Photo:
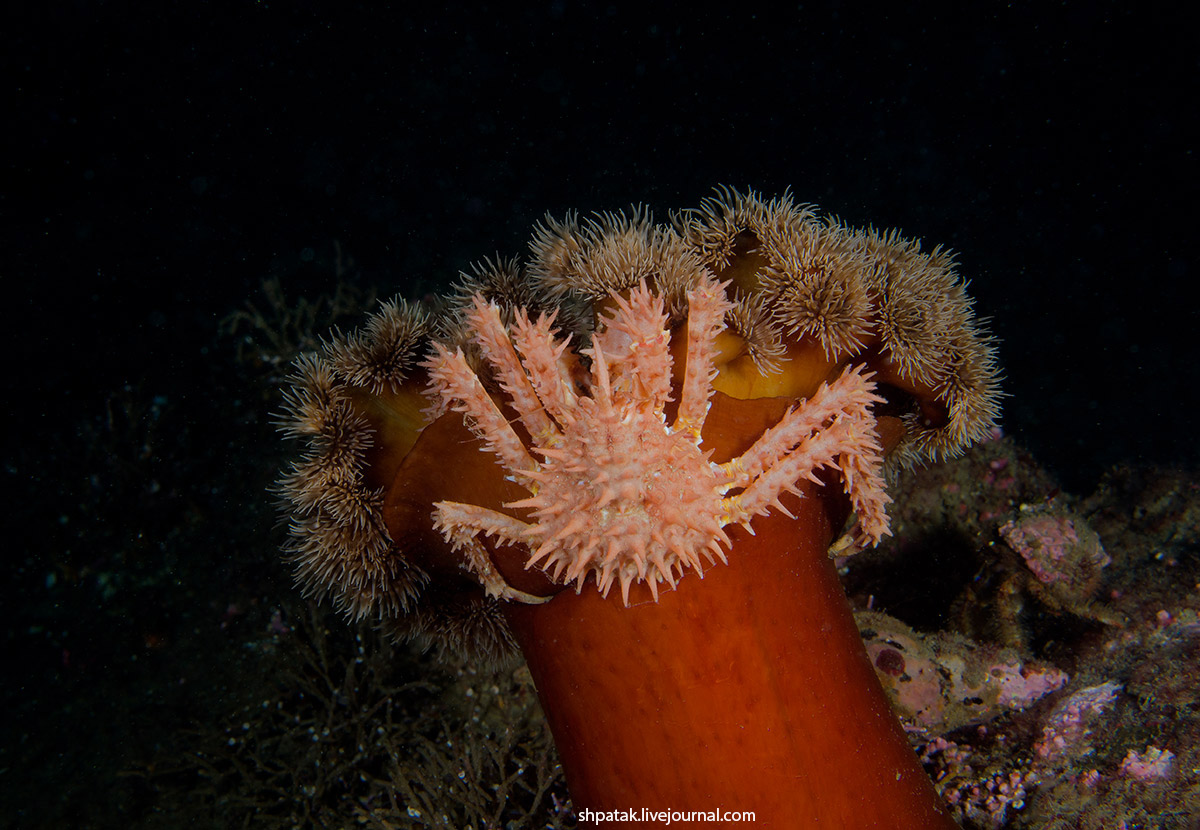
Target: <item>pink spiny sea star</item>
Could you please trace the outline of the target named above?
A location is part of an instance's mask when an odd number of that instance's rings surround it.
[[[731,304],[725,297],[726,285],[705,276],[688,292],[686,356],[676,415],[669,424],[665,412],[673,391],[670,328],[664,300],[642,284],[624,296],[612,294],[613,309],[600,319],[591,347],[582,351],[592,363],[584,394],[578,392],[572,377],[577,356],[552,333],[553,319],[543,316],[533,323],[519,310],[509,335],[496,308],[476,297],[467,318],[469,327],[531,443],[523,439],[469,367],[461,350],[453,353],[438,344],[428,366],[434,391],[444,403],[464,414],[478,436],[531,497],[506,504],[507,509],[528,511],[529,521],[482,506],[443,501],[436,504],[436,525],[449,541],[464,552],[490,595],[529,602],[544,601],[511,588],[495,569],[478,535],[530,548],[526,567],[540,567],[557,583],[582,587],[590,573],[604,596],[617,581],[628,606],[630,585],[645,580],[656,601],[660,582],[673,587],[688,567],[703,575],[704,562],[724,561],[729,539],[723,528],[734,523],[750,528],[752,519],[774,508],[787,513],[779,498],[824,466],[836,467],[858,516],[854,543],[874,543],[888,532],[887,498],[880,475],[880,448],[870,407],[880,401],[864,368],[856,365],[791,409],[743,454],[723,464],[711,463],[701,438],[715,377],[716,340]]]

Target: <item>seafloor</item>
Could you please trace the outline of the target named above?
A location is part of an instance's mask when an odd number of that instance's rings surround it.
[[[568,797],[527,673],[519,665],[494,674],[442,663],[408,645],[388,643],[366,626],[356,627],[301,598],[277,552],[283,535],[269,491],[287,452],[270,423],[289,358],[332,323],[350,321],[369,298],[349,292],[311,302],[289,303],[275,283],[255,303],[228,316],[214,336],[204,376],[177,390],[131,386],[114,391],[101,411],[84,412],[53,448],[20,449],[8,463],[11,480],[35,480],[14,499],[12,515],[41,530],[20,547],[8,617],[0,825],[8,827],[222,827],[532,828],[574,827]],[[878,549],[844,563],[846,585],[884,679],[930,771],[967,828],[1194,828],[1200,825],[1200,490],[1196,476],[1167,469],[1123,467],[1110,471],[1092,494],[1067,494],[1020,446],[999,435],[958,461],[901,474],[893,486],[894,536]]]

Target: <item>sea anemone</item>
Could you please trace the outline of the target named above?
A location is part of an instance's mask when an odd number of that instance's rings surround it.
[[[300,360],[282,423],[309,446],[281,483],[293,524],[289,551],[302,584],[357,616],[374,615],[393,632],[492,663],[518,646],[534,676],[578,809],[610,810],[632,805],[751,810],[772,826],[953,827],[887,706],[830,561],[877,542],[888,530],[885,466],[950,456],[992,431],[999,394],[993,343],[976,319],[950,255],[888,233],[854,230],[790,199],[722,189],[698,208],[656,225],[647,210],[544,222],[535,230],[530,263],[499,259],[479,266],[441,306],[437,320],[399,301],[386,305],[359,333],[333,336],[321,353]]]

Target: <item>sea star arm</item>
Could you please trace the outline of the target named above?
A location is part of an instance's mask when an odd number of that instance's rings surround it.
[[[466,362],[461,349],[453,353],[440,344],[434,344],[434,355],[425,365],[429,371],[431,387],[442,400],[454,401],[453,409],[466,415],[474,431],[483,439],[488,450],[497,456],[507,469],[526,482],[526,473],[537,469],[538,465],[509,423]]]
[[[746,487],[787,453],[838,415],[850,415],[857,420],[870,419],[869,405],[883,401],[874,392],[874,385],[862,371],[862,366],[848,369],[832,383],[824,384],[808,399],[792,409],[773,427],[767,429],[743,455],[723,465],[723,471],[729,477],[731,489]]]
[[[722,500],[731,523],[740,523],[747,526],[753,517],[767,512],[772,507],[791,516],[779,499],[783,492],[799,493],[794,483],[803,477],[820,484],[814,472],[824,466],[836,466],[842,473],[844,485],[859,518],[856,538],[863,543],[875,543],[888,532],[887,504],[890,500],[884,490],[882,478],[879,474],[879,445],[869,422],[847,413],[836,417],[832,424],[802,441],[795,449],[785,454],[738,495]]]
[[[512,588],[495,566],[488,552],[478,537],[480,533],[496,537],[501,543],[514,544],[520,542],[529,525],[510,516],[479,506],[444,501],[436,503],[435,527],[460,551],[464,553],[467,567],[476,575],[489,597],[531,604],[545,603],[551,598],[534,595]]]
[[[472,298],[472,307],[467,313],[467,321],[474,334],[474,339],[491,365],[500,384],[530,435],[541,439],[545,436],[553,435],[556,431],[544,409],[532,384],[518,358],[512,342],[500,318],[498,307],[494,304],[486,304],[478,294]]]
[[[577,398],[568,373],[565,358],[570,343],[569,338],[557,342],[552,333],[554,316],[541,315],[536,323],[530,321],[522,310],[515,318],[511,336],[513,345],[520,355],[533,388],[549,416],[564,429],[576,420],[573,413]],[[533,435],[534,443],[542,446],[556,444],[560,436],[553,432],[544,437]]]
[[[877,544],[882,537],[890,533],[886,507],[890,502],[882,475],[882,450],[871,420],[855,419],[846,423],[852,434],[849,447],[838,456],[846,493],[850,497],[858,522],[850,534],[850,541],[840,540],[831,553],[838,553],[842,548],[851,547],[860,548]]]
[[[632,289],[628,298],[614,294],[612,298],[618,308],[604,320],[602,329],[595,338],[594,347],[599,346],[609,359],[612,386],[615,394],[660,412],[670,397],[672,360],[669,352],[670,336],[663,298],[653,295],[644,283]]]
[[[713,381],[717,373],[715,366],[716,337],[724,327],[724,315],[733,306],[725,297],[726,283],[718,283],[706,278],[688,293],[689,311],[687,326],[686,366],[681,391],[680,404],[674,427],[678,431],[688,431],[698,440],[707,414]]]

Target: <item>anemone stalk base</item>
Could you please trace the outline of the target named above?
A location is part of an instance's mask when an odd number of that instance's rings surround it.
[[[754,537],[735,527],[728,565],[709,567],[702,580],[692,573],[654,602],[643,584],[626,608],[614,591],[606,599],[588,585],[580,594],[567,589],[542,606],[509,605],[508,617],[533,674],[561,756],[576,810],[754,811],[758,826],[934,830],[957,827],[919,764],[888,705],[866,654],[827,549],[832,534],[819,489],[808,487],[806,499],[786,501],[797,520],[776,514],[756,519]]]

